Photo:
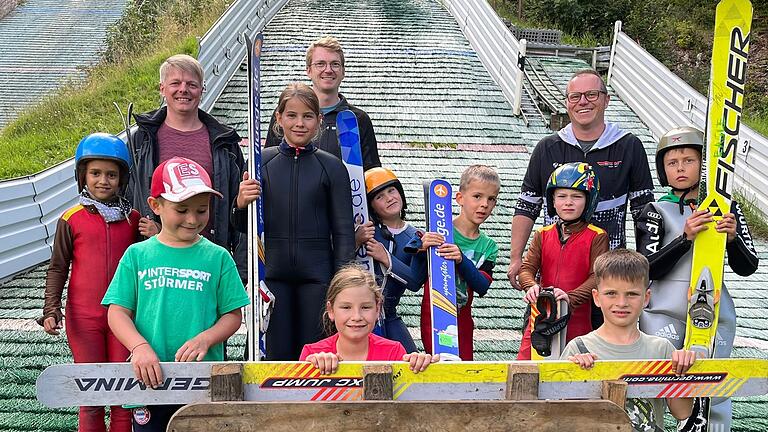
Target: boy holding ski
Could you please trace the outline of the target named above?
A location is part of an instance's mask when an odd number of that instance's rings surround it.
[[[525,301],[532,305],[540,304],[538,317],[528,317],[517,360],[530,360],[532,343],[539,354],[550,352],[552,336],[545,336],[547,328],[556,322],[556,305],[561,300],[568,301],[570,317],[567,322],[566,342],[592,331],[591,318],[591,294],[595,284],[593,269],[595,258],[608,251],[608,236],[604,230],[590,223],[599,198],[599,181],[590,165],[583,162],[572,162],[558,167],[551,175],[545,191],[546,206],[550,217],[558,216],[557,223],[540,228],[536,231],[520,270],[519,281],[525,292]],[[550,300],[550,313],[555,316],[548,316],[543,301]],[[542,286],[548,289],[541,298]]]
[[[648,285],[648,260],[637,252],[625,249],[618,249],[605,253],[596,259],[594,269],[597,285],[592,291],[594,302],[602,311],[604,322],[599,328],[586,335],[574,338],[567,346],[561,357],[580,365],[583,369],[590,369],[597,360],[671,359],[673,368],[677,374],[683,374],[695,363],[696,353],[689,350],[678,350],[666,339],[646,334],[638,329],[638,320],[651,295]],[[635,432],[664,431],[664,401],[660,399],[627,399],[625,408]],[[693,398],[670,398],[665,401],[672,415],[678,419],[685,419],[691,414]]]
[[[692,245],[698,233],[702,232],[713,219],[712,213],[695,209],[698,196],[701,167],[701,155],[704,145],[704,132],[691,127],[678,127],[669,131],[661,137],[656,153],[656,167],[659,180],[662,186],[668,186],[672,189],[657,202],[647,204],[636,224],[637,250],[649,260],[652,299],[640,318],[640,327],[644,332],[665,338],[677,348],[682,348],[686,332],[686,321],[689,307],[688,294],[691,282]],[[747,223],[740,206],[736,201],[732,201],[731,212],[726,214],[716,223],[715,231],[727,234],[726,248],[729,266],[737,275],[748,276],[757,270],[758,258]],[[734,303],[727,289],[724,285],[719,300],[719,317],[713,357],[726,358],[730,356],[735,335],[736,319]],[[710,423],[730,426],[731,412],[730,399],[713,399],[710,411]]]
[[[424,251],[436,245],[438,255],[455,262],[459,279],[456,285],[456,293],[458,312],[459,357],[465,361],[473,361],[473,339],[474,323],[471,313],[471,306],[474,295],[485,296],[493,280],[493,270],[498,252],[498,245],[479,228],[485,222],[495,208],[500,187],[499,175],[490,167],[483,165],[472,165],[463,172],[460,181],[460,186],[455,198],[461,209],[459,215],[453,219],[453,228],[454,244],[446,243],[443,236],[435,232],[426,232],[420,240],[419,251]],[[432,353],[432,335],[430,318],[432,311],[428,286],[425,286],[421,312],[421,337],[426,352]],[[426,253],[418,253],[411,262],[415,279],[425,281],[427,272]]]
[[[153,212],[160,217],[162,224],[160,232],[147,240],[133,245],[126,251],[102,302],[108,309],[109,326],[123,345],[130,349],[130,357],[137,379],[149,387],[154,388],[163,383],[163,373],[158,362],[223,361],[223,344],[241,325],[241,310],[249,301],[231,255],[226,250],[200,235],[208,222],[211,197],[215,195],[221,198],[221,194],[212,188],[209,176],[199,164],[189,159],[174,157],[160,164],[153,173],[148,202]],[[133,408],[133,431],[165,431],[171,416],[180,406],[159,405]]]
[[[107,325],[107,312],[99,303],[105,292],[123,254],[130,245],[137,241],[139,214],[122,195],[128,180],[132,160],[125,143],[116,136],[103,133],[94,133],[82,139],[77,148],[75,156],[75,173],[80,195],[78,204],[64,212],[58,222],[50,265],[47,273],[43,317],[38,320],[48,334],[58,335],[64,317],[61,312],[62,294],[69,276],[66,310],[67,340],[76,363],[124,362],[129,354]],[[79,409],[78,427],[80,431],[105,431],[105,412],[102,406],[84,406]],[[110,430],[116,432],[131,432],[130,413],[118,405],[110,409]]]

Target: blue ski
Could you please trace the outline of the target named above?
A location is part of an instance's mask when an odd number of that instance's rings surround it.
[[[269,314],[274,303],[274,297],[264,283],[265,274],[264,251],[263,241],[264,237],[263,227],[264,223],[262,199],[258,199],[248,206],[248,291],[251,302],[246,311],[248,361],[258,361],[266,358],[266,331],[268,324]],[[248,160],[248,173],[261,184],[262,179],[261,174],[260,73],[260,57],[263,40],[263,34],[257,34],[253,41],[243,32],[247,50],[249,109],[248,126],[250,146],[250,154]]]
[[[343,162],[348,171],[351,186],[353,215],[355,227],[361,225],[369,220],[361,147],[357,118],[351,110],[345,110],[337,113],[336,123],[338,138]],[[364,244],[356,251],[355,262],[370,271],[374,271],[374,261],[367,254]]]
[[[430,247],[428,251],[428,278],[430,290],[432,351],[447,360],[459,360],[459,347],[457,315],[456,281],[455,266],[454,262],[438,256],[436,247]],[[444,180],[437,179],[430,182],[424,182],[425,207],[427,226],[428,231],[443,235],[446,243],[453,243],[452,210],[452,189],[450,184]]]

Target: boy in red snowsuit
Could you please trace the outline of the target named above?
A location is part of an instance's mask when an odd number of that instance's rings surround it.
[[[596,286],[593,270],[594,259],[608,251],[608,237],[605,231],[589,223],[597,203],[599,191],[599,183],[591,166],[582,162],[573,162],[561,166],[552,173],[546,189],[547,210],[558,215],[558,221],[554,224],[543,227],[536,231],[519,273],[520,286],[526,291],[525,302],[535,305],[542,287],[552,287],[556,301],[565,300],[569,303],[570,318],[567,323],[566,341],[592,331],[591,316],[592,289]],[[529,318],[524,324],[524,331],[518,356],[519,360],[531,360],[531,328]]]

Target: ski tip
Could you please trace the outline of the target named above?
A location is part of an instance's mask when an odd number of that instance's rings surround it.
[[[358,124],[357,119],[353,112],[349,110],[345,110],[338,113],[336,117],[337,131],[340,134],[349,131],[354,131],[358,129]]]
[[[66,406],[66,405],[57,404],[57,401],[61,402],[62,398],[58,397],[50,392],[46,392],[41,389],[45,389],[45,384],[51,381],[53,375],[55,375],[55,369],[60,365],[52,365],[43,370],[36,380],[35,386],[36,396],[37,400],[43,405],[49,408],[60,408]]]

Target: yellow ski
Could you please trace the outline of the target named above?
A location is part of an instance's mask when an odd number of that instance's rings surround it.
[[[708,357],[712,356],[713,346],[719,315],[719,301],[723,279],[724,259],[727,235],[715,231],[715,223],[730,211],[735,177],[734,168],[743,103],[752,14],[752,6],[748,0],[721,0],[717,7],[714,44],[713,49],[705,148],[702,154],[702,167],[699,196],[699,210],[710,210],[714,220],[705,231],[700,232],[694,239],[691,282],[689,293],[689,310],[686,329],[685,347],[702,352]]]

